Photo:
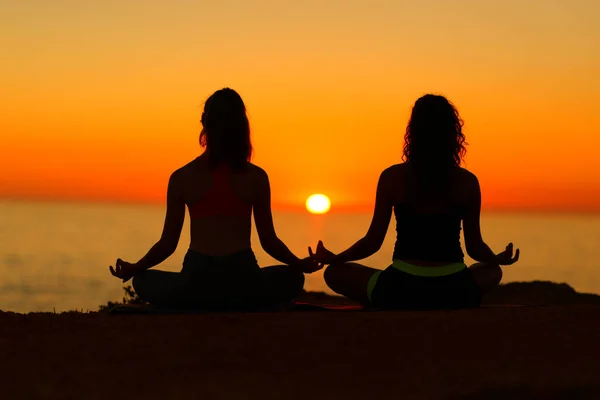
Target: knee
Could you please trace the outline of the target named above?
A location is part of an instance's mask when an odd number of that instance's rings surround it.
[[[305,282],[305,278],[304,274],[300,271],[295,271],[290,277],[290,286],[293,292],[297,295],[301,293],[304,287]]]
[[[497,285],[501,282],[503,276],[503,272],[501,267],[499,266],[494,266],[491,270],[490,272],[492,281]]]
[[[143,281],[144,281],[143,277],[143,273],[142,273],[135,275],[132,279],[132,285],[135,291],[137,292],[143,285]]]
[[[132,285],[135,292],[140,298],[144,298],[146,293],[147,281],[146,277],[147,277],[146,271],[145,271],[135,275],[132,279]]]
[[[495,285],[499,284],[502,279],[503,275],[503,271],[501,267],[497,265],[493,265],[484,263],[477,263],[468,268],[473,272],[473,273],[477,280],[482,282],[486,285]]]
[[[329,287],[335,286],[338,279],[339,274],[340,270],[340,265],[330,265],[325,269],[324,274],[324,279],[326,283]]]

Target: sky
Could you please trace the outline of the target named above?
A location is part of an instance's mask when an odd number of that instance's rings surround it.
[[[228,86],[240,92],[249,111],[255,155],[252,161],[264,168],[270,176],[274,207],[282,209],[302,206],[310,193],[325,193],[331,197],[333,210],[360,210],[372,207],[378,176],[385,167],[401,161],[404,132],[413,102],[424,93],[444,94],[456,105],[465,122],[464,130],[469,144],[465,167],[479,176],[485,209],[600,211],[600,113],[596,108],[600,101],[600,2],[593,0],[421,0],[317,0],[287,1],[231,0],[214,1],[170,0],[0,0],[0,197],[22,199],[57,199],[102,201],[163,202],[169,174],[201,153],[198,138],[203,101],[216,90]]]

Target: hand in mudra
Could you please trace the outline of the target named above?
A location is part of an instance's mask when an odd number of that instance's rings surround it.
[[[323,268],[323,265],[319,263],[311,257],[310,256],[305,258],[298,261],[295,265],[297,267],[304,273],[308,273],[309,274],[317,271]]]
[[[112,275],[118,278],[122,279],[123,282],[126,282],[131,279],[134,275],[137,269],[135,265],[131,263],[124,261],[119,258],[116,262],[115,267],[111,266],[109,268]]]
[[[496,259],[499,265],[511,265],[517,262],[520,254],[520,250],[516,249],[513,256],[513,243],[509,243],[504,251],[496,255]]]
[[[312,249],[309,245],[309,256],[318,262],[323,265],[330,264],[332,263],[336,255],[325,247],[322,241],[319,241],[314,254]]]

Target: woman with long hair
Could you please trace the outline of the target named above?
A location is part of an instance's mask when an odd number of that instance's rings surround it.
[[[312,273],[320,267],[311,257],[297,258],[276,235],[272,218],[269,180],[266,172],[250,162],[252,151],[249,123],[243,99],[233,89],[225,88],[216,92],[206,100],[201,120],[203,128],[199,138],[200,144],[205,150],[201,155],[172,174],[169,180],[166,198],[166,216],[161,237],[145,256],[134,264],[118,259],[115,267],[110,267],[111,273],[125,282],[132,278],[135,291],[141,299],[156,306],[176,308],[193,308],[244,309],[288,303],[303,290],[304,273]],[[180,273],[150,270],[173,254],[178,244],[185,216],[186,205],[190,216],[190,244]],[[260,268],[251,247],[251,220],[252,212],[261,245],[268,254],[285,265]]]
[[[332,290],[349,298],[377,308],[428,309],[470,308],[479,306],[484,295],[499,284],[502,277],[501,265],[512,264],[518,260],[519,250],[513,255],[513,244],[509,244],[503,252],[495,255],[483,240],[480,227],[481,196],[479,182],[475,175],[460,166],[465,152],[465,136],[462,131],[463,123],[456,108],[443,96],[428,94],[416,100],[406,130],[403,163],[391,166],[382,172],[378,184],[372,221],[367,234],[348,249],[336,255],[319,242],[313,257],[318,263],[329,264],[324,273],[325,281]],[[382,271],[351,262],[371,256],[380,249],[386,234],[393,211],[396,219],[396,240],[391,265]],[[467,268],[460,242],[461,223],[463,228],[467,255],[479,262]]]

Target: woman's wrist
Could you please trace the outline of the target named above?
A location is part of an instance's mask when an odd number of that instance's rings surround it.
[[[142,272],[148,269],[145,262],[144,264],[141,259],[140,261],[137,262],[133,264],[133,269],[135,272],[136,273]]]
[[[498,255],[494,255],[494,257],[492,261],[488,262],[490,264],[499,266],[502,265],[500,256]]]
[[[298,257],[294,255],[292,255],[292,259],[291,257],[290,262],[286,263],[289,265],[295,265],[299,264],[302,260]]]
[[[339,255],[334,254],[330,259],[329,265],[330,264],[340,264],[344,262],[342,257],[338,254]]]

